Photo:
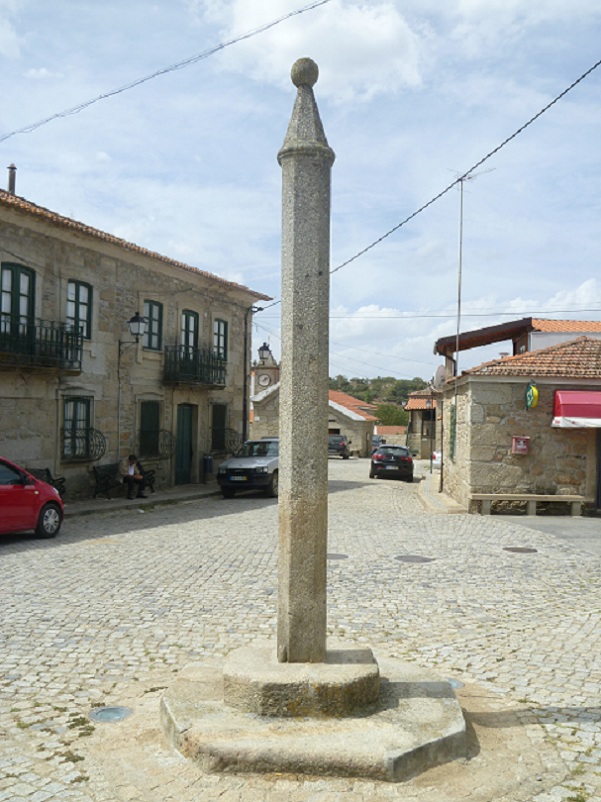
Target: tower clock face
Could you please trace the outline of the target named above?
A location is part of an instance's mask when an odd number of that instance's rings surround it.
[[[262,387],[266,387],[271,383],[271,379],[269,375],[265,374],[261,374],[258,378],[258,382]]]

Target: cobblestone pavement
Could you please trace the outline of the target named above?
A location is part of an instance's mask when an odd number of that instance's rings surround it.
[[[369,644],[375,653],[437,668],[442,675],[464,683],[458,692],[470,729],[470,759],[433,770],[407,783],[390,784],[340,778],[312,778],[277,775],[207,775],[168,748],[157,725],[160,693],[186,664],[201,661],[217,665],[231,649],[275,634],[277,503],[262,497],[206,498],[170,506],[120,509],[118,513],[70,518],[56,541],[40,541],[25,535],[0,540],[0,802],[44,802],[51,799],[78,802],[186,802],[218,799],[222,802],[370,802],[374,800],[536,802],[601,800],[601,560],[598,554],[579,549],[574,543],[527,527],[527,518],[449,514],[430,484],[430,475],[413,483],[367,480],[367,460],[330,461],[329,630],[340,641]],[[120,723],[92,724],[88,711],[102,705],[130,705],[134,714]],[[514,552],[506,548],[528,548],[537,552]]]

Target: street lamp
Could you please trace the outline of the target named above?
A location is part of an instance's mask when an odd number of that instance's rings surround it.
[[[263,343],[263,344],[258,350],[260,362],[264,363],[271,353],[270,347],[267,343]]]
[[[147,321],[144,317],[140,316],[139,312],[136,312],[134,316],[128,321],[130,332],[135,338],[135,342],[138,343],[140,337],[142,337],[145,333]]]

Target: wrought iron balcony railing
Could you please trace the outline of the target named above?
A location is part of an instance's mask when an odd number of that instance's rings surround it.
[[[164,382],[168,384],[199,384],[213,386],[226,386],[226,375],[227,361],[208,349],[201,349],[182,346],[166,346],[164,356]]]
[[[0,318],[0,367],[31,367],[48,368],[81,373],[81,367],[83,344],[83,334],[64,324],[44,321],[28,322],[16,319],[11,314],[1,313]]]
[[[105,435],[100,431],[90,427],[86,428],[63,430],[62,435],[63,442],[62,455],[64,461],[95,461],[100,459],[106,453],[107,443]]]

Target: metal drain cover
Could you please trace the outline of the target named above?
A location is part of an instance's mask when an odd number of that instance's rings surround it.
[[[106,723],[111,723],[120,721],[131,715],[133,711],[131,708],[119,706],[113,706],[111,707],[104,707],[95,709],[90,712],[89,717],[92,721]]]
[[[515,553],[521,553],[526,554],[537,553],[538,551],[537,549],[528,547],[504,547],[503,550],[508,552]]]
[[[430,558],[417,555],[399,555],[395,557],[395,559],[402,562],[413,563],[426,563],[434,561],[434,558]]]
[[[332,553],[328,553],[327,555],[327,559],[330,560],[343,560],[348,559],[348,555],[344,554]]]

